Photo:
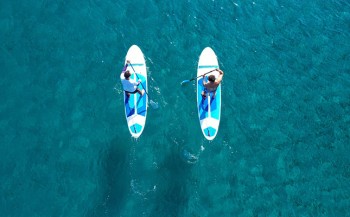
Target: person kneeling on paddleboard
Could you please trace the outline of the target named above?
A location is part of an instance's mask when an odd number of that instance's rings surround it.
[[[137,92],[142,96],[144,95],[145,91],[138,88],[138,86],[141,82],[140,78],[138,81],[138,82],[130,80],[130,78],[131,74],[129,70],[126,70],[130,61],[127,61],[126,65],[124,67],[120,76],[120,77],[124,91],[126,92],[128,97],[131,95],[129,94],[134,94]]]
[[[216,94],[216,90],[217,88],[220,84],[222,80],[223,76],[223,71],[219,69],[216,69],[214,70],[219,72],[219,75],[217,79],[216,80],[215,75],[212,75],[208,76],[208,80],[209,82],[206,81],[205,76],[204,74],[203,77],[203,83],[204,89],[201,94],[205,98],[207,94],[212,92],[214,93],[213,98],[214,98]]]

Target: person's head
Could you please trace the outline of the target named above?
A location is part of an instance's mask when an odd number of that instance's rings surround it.
[[[129,70],[128,70],[124,72],[124,76],[127,80],[131,75],[131,74]]]
[[[208,78],[209,81],[211,82],[215,82],[215,76],[214,75],[210,75]]]

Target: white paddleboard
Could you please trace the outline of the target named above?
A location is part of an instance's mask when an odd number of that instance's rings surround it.
[[[197,78],[197,107],[201,130],[204,136],[208,140],[213,140],[216,136],[218,132],[220,120],[221,112],[221,83],[217,88],[215,97],[213,97],[213,93],[208,93],[206,99],[202,97],[201,93],[204,89],[203,83],[202,79],[203,79],[202,75],[214,69],[219,68],[217,57],[214,51],[210,47],[206,47],[202,52],[199,58],[198,66],[197,71],[197,76],[202,76]],[[219,71],[215,71],[208,74],[206,74],[204,79],[208,79],[208,76],[213,75],[217,78],[219,75]]]
[[[127,122],[128,128],[133,138],[137,138],[141,135],[144,129],[146,121],[147,110],[148,96],[146,93],[142,96],[138,93],[132,94],[128,98],[124,90],[124,98],[125,114]],[[129,70],[131,74],[130,79],[136,81],[141,79],[142,85],[141,84],[137,87],[141,90],[144,89],[147,93],[147,73],[145,59],[143,54],[140,48],[136,45],[132,45],[129,49],[126,56],[125,61],[125,65],[127,60],[131,61],[126,70]]]

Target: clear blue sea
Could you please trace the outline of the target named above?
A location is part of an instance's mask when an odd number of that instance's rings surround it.
[[[130,0],[126,1],[114,0],[65,1],[61,0],[2,0],[0,7],[0,217],[7,217],[149,217],[267,216],[272,217],[350,216],[350,2],[346,0],[231,0]],[[195,77],[199,54],[207,45],[217,53],[221,69],[225,72],[222,84],[222,115],[218,135],[211,143],[201,133],[196,107],[195,84],[180,86],[181,81]],[[150,98],[159,104],[158,110],[149,107],[145,130],[138,140],[131,138],[124,115],[123,98],[119,77],[127,50],[134,43],[141,48],[146,58]]]

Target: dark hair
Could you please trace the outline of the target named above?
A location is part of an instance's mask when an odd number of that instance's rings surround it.
[[[130,74],[129,70],[128,70],[124,72],[124,76],[125,78],[129,78],[131,76],[131,72]]]
[[[210,75],[208,78],[209,81],[214,82],[215,82],[215,76],[214,75]]]

